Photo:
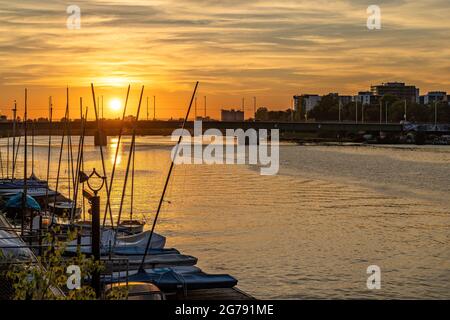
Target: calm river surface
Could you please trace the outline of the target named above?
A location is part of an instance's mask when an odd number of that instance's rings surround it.
[[[280,147],[280,170],[277,176],[260,176],[258,167],[246,165],[176,165],[157,230],[168,238],[167,245],[199,258],[199,266],[209,273],[229,273],[239,279],[239,287],[258,298],[310,299],[315,298],[450,298],[450,147],[328,146],[303,146],[285,144]],[[134,213],[152,221],[170,161],[171,141],[166,137],[138,137],[137,142]],[[113,211],[117,214],[127,160],[130,138],[126,137],[119,154],[120,162],[113,188]],[[45,180],[47,152],[47,137],[36,137],[35,174]],[[366,286],[368,265],[378,265],[381,269],[381,290],[369,291]],[[94,148],[92,138],[87,138],[85,167],[101,169],[99,150]],[[111,138],[105,153],[108,175],[110,172],[116,147],[115,138]],[[56,176],[59,138],[53,138],[52,157],[52,178]],[[129,195],[126,200],[124,215],[128,218],[130,201]],[[62,165],[62,175],[67,176],[67,165]],[[68,191],[65,182],[62,191]],[[5,149],[2,155],[5,163]]]

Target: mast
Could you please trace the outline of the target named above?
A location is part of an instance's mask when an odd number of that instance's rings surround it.
[[[34,172],[35,154],[35,124],[33,121],[32,128],[32,175],[30,176],[34,177],[35,176]]]
[[[45,213],[48,209],[48,201],[49,183],[50,167],[51,157],[51,153],[52,133],[52,121],[53,111],[52,98],[50,95],[49,100],[49,135],[48,144],[47,165],[47,169],[46,178],[47,184],[45,198],[46,199],[44,203],[45,207]]]
[[[100,135],[101,130],[101,126],[99,116],[99,111],[97,110],[97,106],[95,96],[95,92],[93,83],[91,83],[91,87],[92,95],[94,106],[95,116],[97,124],[97,129]],[[104,156],[102,143],[99,147],[100,149],[101,159],[103,174],[104,177],[106,177],[106,170]],[[114,224],[111,207],[109,205],[109,212],[111,224],[111,228],[114,229]],[[107,194],[109,194],[109,186],[108,181],[109,180],[105,179],[105,186]]]
[[[4,175],[3,162],[2,151],[0,148],[0,161],[1,171],[2,179],[4,179]]]
[[[79,181],[79,175],[83,153],[86,125],[86,121],[88,109],[86,109],[86,116],[81,115],[81,130],[78,147],[77,159],[76,168],[76,172],[74,190],[73,204],[71,208],[70,221],[73,222],[75,210],[76,210],[78,197]],[[81,101],[80,99],[80,103],[82,103]]]
[[[129,171],[135,144],[136,131],[139,118],[140,111],[142,98],[144,90],[144,86],[142,86],[139,103],[136,113],[136,115],[133,126],[132,137],[130,148],[130,152],[128,158],[125,177],[122,192],[121,199],[118,216],[117,223],[118,225],[120,222],[122,213],[123,205],[125,197]],[[114,246],[115,246],[117,237],[115,236]]]
[[[131,191],[130,198],[131,196],[130,203],[130,207],[131,205],[130,212],[130,221],[132,221],[133,217],[134,198],[134,190],[135,172],[135,159],[136,149],[136,145],[135,143],[133,147],[132,166],[132,172],[131,187]]]
[[[54,205],[56,204],[58,191],[60,176],[62,157],[64,145],[64,141],[67,127],[68,107],[68,98],[66,98],[66,107],[64,119],[65,119],[65,127],[62,134],[60,147],[58,165],[56,181],[55,193],[54,198]],[[55,212],[55,207],[52,213],[52,222],[50,223],[53,223],[53,219]],[[68,93],[68,89],[67,87],[66,96]]]
[[[148,239],[142,260],[139,269],[142,273],[147,253],[150,246],[152,238],[156,225],[162,205],[164,198],[168,185],[178,152],[179,146],[181,142],[186,123],[188,119],[191,108],[199,83],[198,81],[197,81],[192,95],[186,115],[183,122],[181,133],[175,148],[175,152],[173,157],[171,163],[160,199],[155,217],[153,223],[149,238]]]
[[[23,186],[22,207],[22,216],[21,231],[22,237],[24,234],[25,221],[27,210],[27,202],[26,204],[27,196],[27,143],[27,89],[25,89],[25,93],[24,114],[24,181]]]
[[[109,192],[107,194],[107,202],[105,208],[103,223],[104,227],[106,223],[106,218],[107,210],[111,210],[110,203],[110,198],[114,180],[115,173],[117,162],[119,150],[120,145],[124,127],[127,107],[130,89],[130,85],[129,84],[127,91],[125,103],[122,116],[122,120],[121,125],[119,131],[119,135],[118,137],[116,150],[114,160],[113,166],[111,174],[110,182],[109,186],[110,186]],[[147,108],[148,106],[148,96],[147,98]]]
[[[13,114],[13,134],[12,132],[13,137],[12,154],[13,154],[12,173],[12,179],[14,179],[15,173],[15,144],[16,138],[15,140],[16,134],[16,130],[17,112],[17,103],[15,99],[14,103]]]
[[[9,143],[10,137],[9,132],[8,130],[7,137],[7,159],[6,161],[7,179],[9,179],[9,166],[10,150],[10,141]]]

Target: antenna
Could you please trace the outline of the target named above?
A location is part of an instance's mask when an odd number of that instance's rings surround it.
[[[154,111],[153,120],[156,120],[156,96],[153,96],[154,104]]]
[[[207,104],[207,98],[205,94],[204,99],[204,118],[206,119],[207,114],[206,110]]]

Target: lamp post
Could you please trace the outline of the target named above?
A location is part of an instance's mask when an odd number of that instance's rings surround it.
[[[404,105],[404,120],[406,123],[407,119],[407,102],[405,98]]]
[[[338,112],[338,117],[340,123],[341,121],[341,112],[342,104],[340,100],[339,99]]]
[[[436,99],[435,104],[435,127],[437,127],[437,120],[438,116],[437,111],[437,102],[438,102]]]
[[[385,121],[387,125],[388,123],[388,103],[386,100],[385,105]]]
[[[379,122],[381,125],[382,121],[382,102],[380,98],[379,105],[379,109],[380,113]]]
[[[86,190],[83,190],[83,196],[88,199],[88,200],[91,205],[92,225],[91,226],[91,252],[95,262],[100,262],[100,237],[101,239],[100,230],[100,198],[97,193],[102,189],[105,183],[106,177],[99,175],[95,168],[94,168],[92,172],[88,175],[81,171],[79,175],[80,183],[86,182],[90,192]],[[100,275],[99,270],[94,270],[92,277],[92,286],[94,289],[98,298],[99,298],[101,293],[100,286]],[[97,180],[101,179],[100,180],[100,184],[94,185],[89,181],[93,178]]]

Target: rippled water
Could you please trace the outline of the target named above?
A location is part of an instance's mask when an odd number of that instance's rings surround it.
[[[299,146],[287,144],[280,147],[281,167],[277,176],[260,176],[258,167],[243,165],[188,165],[176,166],[157,230],[168,238],[168,245],[199,258],[199,266],[210,273],[229,273],[239,279],[239,287],[259,298],[450,298],[450,147]],[[141,215],[150,221],[155,211],[169,164],[170,139],[161,137],[138,137],[136,163],[135,214]],[[130,139],[126,137],[120,152],[121,158],[113,190],[113,208],[116,215],[120,198]],[[46,161],[46,137],[40,137],[36,140],[35,173],[45,179]],[[381,290],[369,291],[366,286],[366,267],[378,264],[382,273]],[[92,139],[87,139],[85,167],[101,169],[99,151],[92,146]],[[109,174],[116,145],[111,137],[105,152]],[[58,140],[54,138],[51,175],[55,177],[58,148]],[[126,218],[129,212],[129,196],[123,213]],[[63,166],[63,176],[67,169]]]

